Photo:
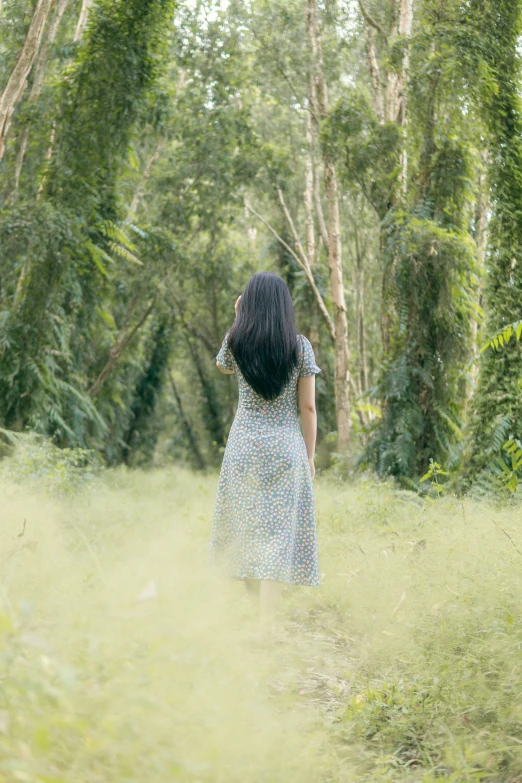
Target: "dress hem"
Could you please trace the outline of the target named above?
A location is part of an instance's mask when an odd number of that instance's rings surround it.
[[[297,581],[292,581],[274,576],[268,576],[264,575],[262,576],[249,574],[235,575],[231,575],[233,579],[240,580],[250,579],[262,581],[263,580],[268,580],[281,582],[286,585],[316,588],[320,586],[320,581],[315,582]]]

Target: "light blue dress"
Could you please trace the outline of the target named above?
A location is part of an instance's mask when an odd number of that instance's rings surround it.
[[[283,391],[276,399],[267,401],[250,387],[240,372],[225,338],[216,360],[220,368],[237,372],[239,387],[239,404],[226,447],[219,481],[211,543],[211,555],[220,561],[224,559],[231,575],[236,578],[269,579],[294,584],[318,586],[319,578],[313,486],[305,445],[299,424],[297,390],[298,378],[319,373],[311,344],[304,336],[298,335],[299,361]]]

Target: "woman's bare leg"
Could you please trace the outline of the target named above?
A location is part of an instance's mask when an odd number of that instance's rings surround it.
[[[285,583],[273,580],[262,580],[260,584],[260,621],[262,625],[266,627],[274,618],[278,608],[282,595]]]

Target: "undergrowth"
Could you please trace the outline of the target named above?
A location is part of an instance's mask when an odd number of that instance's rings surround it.
[[[268,643],[260,642],[246,595],[239,584],[224,581],[207,566],[207,547],[217,480],[177,469],[150,472],[90,470],[82,460],[58,471],[62,478],[55,487],[50,452],[45,470],[17,467],[42,463],[29,446],[0,465],[0,782],[65,783],[187,781],[193,783],[316,783],[392,780],[424,783],[474,781],[513,783],[522,779],[522,639],[521,586],[522,540],[517,509],[446,497],[434,500],[370,481],[351,484],[321,478],[316,486],[322,579],[318,590],[286,589],[278,627]]]

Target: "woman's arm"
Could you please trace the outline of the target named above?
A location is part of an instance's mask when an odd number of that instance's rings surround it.
[[[311,375],[304,377],[300,377],[298,383],[298,392],[299,408],[301,415],[301,422],[303,434],[311,471],[313,479],[315,475],[314,459],[317,428],[317,419],[315,403],[315,375]]]
[[[216,362],[216,365],[221,372],[225,374],[234,374],[235,370],[231,370],[225,369],[218,363],[220,362]]]
[[[227,337],[225,337],[225,341],[217,358],[216,365],[221,372],[225,374],[234,374],[235,370],[231,367],[224,366],[223,363],[220,363],[220,358],[223,360],[221,361],[233,366],[233,358],[227,343]],[[236,317],[238,314],[239,307],[241,296],[239,296],[235,304],[235,309]]]

